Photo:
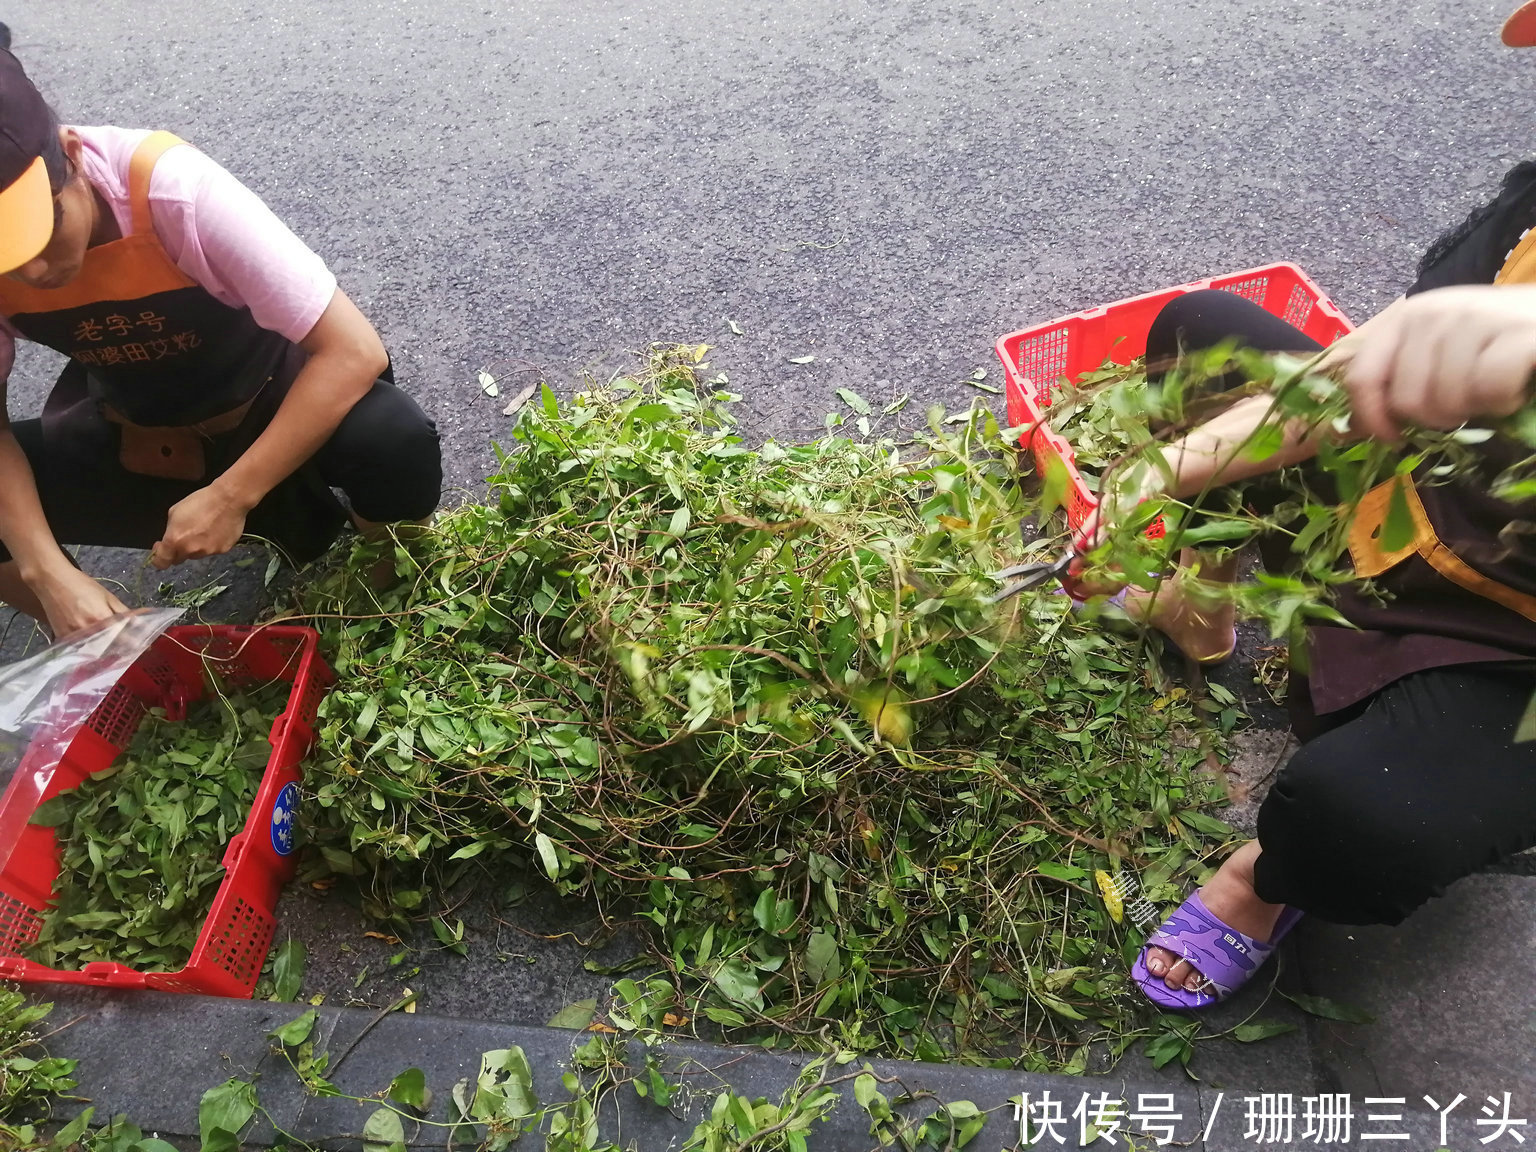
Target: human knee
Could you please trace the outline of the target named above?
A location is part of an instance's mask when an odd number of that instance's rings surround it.
[[[349,411],[337,429],[332,442],[346,451],[358,451],[368,447],[390,451],[403,447],[437,449],[437,434],[435,424],[412,398],[397,387],[379,380]]]
[[[393,386],[379,383],[349,413],[322,451],[322,465],[329,483],[344,490],[358,516],[378,523],[423,519],[434,511],[440,498],[442,475],[440,438],[435,424],[410,397]]]
[[[381,423],[377,429],[378,441],[384,456],[392,462],[416,469],[440,472],[441,456],[440,437],[435,423],[412,403],[410,410],[396,413],[393,419]]]
[[[1263,805],[1270,815],[1300,829],[1304,828],[1314,835],[1348,826],[1357,814],[1358,798],[1354,789],[1347,787],[1345,778],[1338,770],[1338,757],[1331,755],[1326,737],[1302,746],[1291,758],[1278,777]]]
[[[1431,813],[1415,814],[1394,801],[1389,762],[1364,765],[1343,761],[1325,736],[1301,748],[1286,767],[1260,809],[1257,833],[1264,852],[1254,873],[1257,894],[1268,902],[1290,904],[1334,922],[1357,924],[1395,924],[1440,889],[1438,881],[1426,866],[1441,856],[1432,843],[1435,832]]]
[[[1156,364],[1171,361],[1182,352],[1201,349],[1217,343],[1231,335],[1229,330],[1212,330],[1211,312],[1224,308],[1233,298],[1233,294],[1211,289],[1181,293],[1168,302],[1153,321],[1147,336],[1147,356],[1149,363]]]

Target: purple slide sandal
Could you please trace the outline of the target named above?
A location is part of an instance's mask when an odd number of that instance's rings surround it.
[[[1199,1009],[1218,1003],[1239,989],[1259,968],[1303,914],[1299,909],[1288,907],[1280,914],[1270,941],[1260,942],[1226,925],[1206,908],[1197,890],[1150,935],[1132,967],[1132,979],[1150,1000],[1162,1007],[1174,1009]],[[1170,988],[1162,977],[1153,976],[1146,967],[1146,946],[1162,947],[1185,959],[1205,977],[1205,988],[1199,992]]]

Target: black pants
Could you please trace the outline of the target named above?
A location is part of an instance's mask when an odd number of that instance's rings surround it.
[[[1536,673],[1527,665],[1477,664],[1427,670],[1407,676],[1348,709],[1316,718],[1316,727],[1281,772],[1258,813],[1258,836],[1262,849],[1255,871],[1256,892],[1265,902],[1289,904],[1327,920],[1350,924],[1395,924],[1460,877],[1476,872],[1536,843],[1536,744],[1512,742],[1520,718],[1536,690]],[[1207,348],[1232,338],[1265,351],[1316,351],[1319,345],[1260,307],[1230,293],[1208,291],[1177,298],[1164,309],[1148,334],[1149,365],[1174,357],[1180,349]]]
[[[334,537],[344,520],[329,490],[340,488],[357,516],[377,523],[420,520],[432,514],[440,500],[441,460],[436,427],[409,395],[381,379],[358,401],[299,475],[259,503],[247,519],[247,533],[274,541],[297,563],[313,559]],[[18,421],[11,426],[31,465],[49,525],[59,543],[149,549],[163,535],[170,507],[203,485],[134,474],[120,467],[113,442],[83,459],[77,454],[64,463],[46,448],[40,419]],[[209,480],[234,461],[215,443],[211,450]],[[0,562],[10,557],[0,545]]]

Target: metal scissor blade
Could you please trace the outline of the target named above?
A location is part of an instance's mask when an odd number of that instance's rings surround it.
[[[1074,558],[1074,554],[1070,552],[1053,561],[1018,565],[1005,569],[995,575],[998,580],[1020,577],[988,598],[990,603],[998,603],[1024,591],[1036,588],[1054,579],[1059,579],[1066,574]]]

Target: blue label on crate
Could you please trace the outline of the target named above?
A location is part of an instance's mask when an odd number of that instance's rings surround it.
[[[282,789],[273,805],[271,820],[271,839],[274,850],[280,855],[286,856],[293,851],[295,844],[295,823],[300,794],[297,783],[291,782]]]

